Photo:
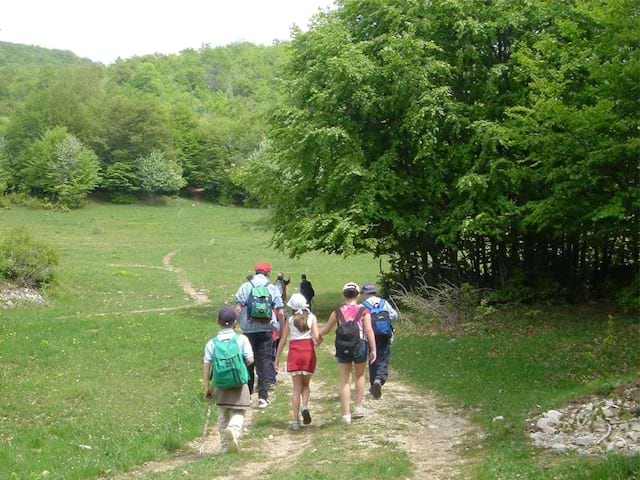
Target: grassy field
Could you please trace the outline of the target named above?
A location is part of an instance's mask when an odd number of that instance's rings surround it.
[[[640,377],[640,320],[635,316],[618,316],[609,327],[607,310],[556,308],[523,308],[503,311],[490,323],[473,335],[459,336],[401,335],[395,345],[393,364],[405,373],[405,378],[425,388],[441,392],[469,411],[487,434],[487,441],[477,451],[479,461],[473,477],[481,480],[514,479],[548,480],[579,479],[620,480],[640,477],[640,457],[627,458],[616,456],[588,459],[574,455],[555,455],[533,448],[528,441],[525,420],[529,415],[560,406],[573,399],[593,393],[607,393],[614,384]],[[493,422],[496,416],[504,416],[504,421]]]
[[[375,281],[379,262],[367,257],[343,258],[312,253],[294,261],[270,248],[264,211],[230,208],[178,199],[161,206],[122,206],[91,203],[84,209],[64,213],[18,208],[0,211],[0,232],[20,225],[57,246],[62,253],[58,282],[49,289],[49,306],[0,310],[0,479],[86,479],[108,477],[152,459],[162,459],[200,435],[205,411],[201,395],[200,372],[203,345],[216,330],[212,318],[216,308],[194,307],[178,285],[176,274],[163,268],[162,257],[174,251],[173,262],[199,288],[205,288],[215,307],[229,301],[256,260],[270,261],[276,269],[292,274],[292,288],[306,272],[318,293],[318,308],[322,318],[339,299],[340,287],[347,281]],[[400,327],[392,362],[407,382],[439,392],[459,406],[486,432],[486,440],[472,449],[473,469],[468,475],[478,479],[609,479],[640,478],[640,458],[589,459],[547,454],[528,445],[524,420],[531,413],[556,406],[577,396],[606,390],[613,384],[637,377],[640,372],[640,335],[638,318],[615,316],[612,328],[607,325],[607,311],[555,309],[505,311],[467,337],[418,335],[414,329]],[[271,472],[266,478],[284,480],[296,478],[345,480],[406,478],[412,472],[406,453],[389,444],[356,457],[342,455],[341,445],[367,429],[361,424],[346,438],[339,424],[331,424],[317,433],[314,444],[302,452],[303,462],[290,470]],[[154,479],[184,478],[205,479],[240,466],[242,458],[213,456],[174,472],[148,476]],[[257,438],[286,428],[288,405],[279,401],[253,424],[251,435]],[[335,367],[330,357],[323,355],[318,379],[335,384]],[[323,407],[337,415],[337,400]],[[497,415],[505,416],[505,422],[492,422]]]
[[[18,208],[0,211],[0,230],[24,225],[34,234],[55,244],[62,253],[58,284],[49,290],[50,304],[46,308],[26,307],[0,313],[0,478],[30,479],[46,477],[52,479],[86,479],[130,468],[147,460],[164,456],[200,434],[204,412],[201,396],[200,373],[203,346],[216,330],[210,309],[192,308],[176,282],[176,275],[162,268],[162,257],[175,250],[174,262],[192,280],[195,287],[207,289],[214,306],[231,300],[239,284],[257,260],[269,260],[275,268],[292,274],[292,286],[297,285],[300,273],[307,273],[322,298],[338,300],[341,286],[348,280],[363,281],[374,278],[379,264],[370,258],[345,259],[315,254],[292,260],[269,247],[270,234],[264,224],[265,211],[221,207],[179,199],[162,206],[121,206],[90,203],[86,208],[65,213]],[[127,312],[182,307],[176,310],[132,314]]]

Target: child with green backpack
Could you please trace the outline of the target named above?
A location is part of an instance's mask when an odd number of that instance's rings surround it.
[[[218,315],[218,322],[221,328],[216,336],[209,341],[205,347],[203,371],[203,377],[205,392],[205,399],[210,399],[215,395],[216,404],[218,408],[218,429],[220,433],[222,450],[231,453],[237,452],[239,448],[238,443],[244,422],[245,411],[251,407],[251,399],[248,386],[249,374],[247,366],[253,364],[254,358],[252,347],[246,336],[235,332],[236,321],[237,317],[235,310],[231,308],[223,308]],[[214,388],[210,385],[212,379]]]

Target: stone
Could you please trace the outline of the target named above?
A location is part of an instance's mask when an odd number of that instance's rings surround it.
[[[545,417],[550,420],[551,420],[555,423],[553,424],[558,424],[563,415],[560,411],[554,410],[550,410],[545,413]]]
[[[493,422],[502,421],[504,420],[504,416],[497,416],[493,418]]]
[[[593,444],[594,442],[593,438],[589,436],[582,436],[573,439],[573,443],[576,445],[583,446],[589,446]]]
[[[556,434],[558,430],[556,428],[549,426],[545,426],[541,429],[544,434],[551,435]]]
[[[627,432],[627,437],[633,441],[635,443],[640,443],[640,432],[634,431],[631,431]]]
[[[549,419],[545,417],[541,417],[536,423],[536,428],[541,431],[546,427],[551,427],[556,424],[556,423]]]
[[[631,423],[630,429],[633,431],[640,432],[640,423],[633,423],[632,425]]]
[[[568,446],[564,444],[560,443],[555,443],[551,445],[551,449],[552,449],[559,452],[565,452],[568,450]]]
[[[619,439],[614,442],[614,446],[619,449],[622,449],[626,447],[627,446],[627,442],[623,439]]]

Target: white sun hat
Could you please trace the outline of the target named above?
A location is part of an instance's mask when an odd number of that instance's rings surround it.
[[[360,290],[359,285],[353,282],[348,282],[348,283],[344,285],[342,290],[343,294],[345,291],[351,290],[355,290],[358,293],[360,293]]]
[[[296,293],[292,295],[287,304],[288,307],[295,311],[310,307],[309,306],[306,299],[301,293]]]

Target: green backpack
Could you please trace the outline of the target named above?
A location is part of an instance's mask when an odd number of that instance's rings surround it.
[[[253,321],[269,323],[272,318],[272,298],[267,285],[263,286],[256,286],[251,282],[252,287],[247,304],[248,306],[248,318]]]
[[[224,341],[214,337],[214,356],[210,376],[214,381],[215,388],[225,390],[239,387],[249,382],[249,374],[243,356],[237,343],[240,334],[236,334],[233,338]]]

